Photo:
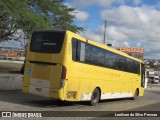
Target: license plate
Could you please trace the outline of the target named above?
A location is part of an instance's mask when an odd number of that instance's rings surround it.
[[[35,91],[42,92],[42,88],[35,88]]]

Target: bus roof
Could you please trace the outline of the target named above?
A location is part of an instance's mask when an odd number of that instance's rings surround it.
[[[102,48],[113,52],[121,55],[135,60],[139,62],[143,62],[142,63],[144,62],[138,59],[128,55],[129,54],[120,51],[116,49],[103,44],[98,43],[93,41],[94,40],[88,40],[90,39],[85,38],[78,34],[72,32],[68,30],[51,30],[47,29],[49,30],[45,30],[41,29],[43,30],[37,30],[32,32],[43,32],[41,31],[48,32],[56,31],[59,32],[65,32],[71,34],[73,35],[71,36],[76,36],[76,38],[77,38],[85,42],[86,42],[86,39],[87,39],[87,42],[93,44],[94,45]]]

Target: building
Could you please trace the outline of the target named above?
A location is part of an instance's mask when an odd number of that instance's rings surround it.
[[[6,48],[0,47],[0,57],[1,61],[2,59],[17,60],[24,60],[25,58],[25,49],[13,48]]]
[[[144,49],[142,48],[133,48],[125,47],[121,47],[119,50],[128,54],[133,57],[137,58],[141,60],[144,60]]]

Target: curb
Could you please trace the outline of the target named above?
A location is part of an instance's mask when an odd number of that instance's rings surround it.
[[[22,89],[23,79],[23,75],[13,75],[15,76],[11,75],[9,76],[0,76],[0,90],[21,90]]]
[[[14,63],[23,64],[25,62],[23,61],[17,61],[5,60],[0,60],[0,62],[9,63]]]

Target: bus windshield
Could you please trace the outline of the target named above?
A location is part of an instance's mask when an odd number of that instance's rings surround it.
[[[31,39],[31,43],[30,50],[31,52],[46,53],[60,53],[64,39],[65,35],[65,31],[46,31],[48,32],[44,31],[37,31],[33,32]]]

